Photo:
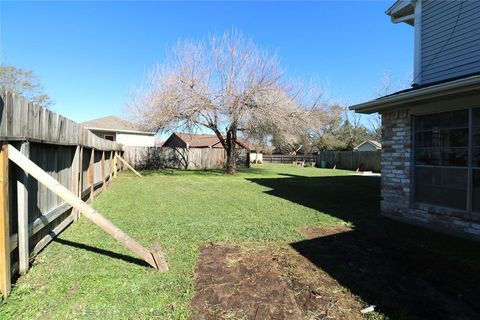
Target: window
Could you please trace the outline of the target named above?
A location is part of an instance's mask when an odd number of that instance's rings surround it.
[[[104,135],[104,139],[112,141],[114,141],[114,136],[112,135]]]
[[[473,178],[472,185],[473,190],[472,193],[472,210],[480,213],[480,108],[472,109],[472,180]]]
[[[480,212],[480,108],[476,108],[415,117],[415,178],[415,198],[416,202],[435,205],[463,210]]]

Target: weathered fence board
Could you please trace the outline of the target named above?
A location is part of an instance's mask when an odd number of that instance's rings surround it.
[[[291,163],[295,161],[315,162],[317,166],[322,167],[331,168],[335,167],[338,169],[355,170],[379,172],[381,171],[381,153],[376,151],[369,151],[365,152],[355,151],[324,151],[316,155],[263,155],[263,162],[268,163]]]
[[[103,190],[102,186],[114,175],[113,170],[105,170],[111,166],[113,152],[121,152],[122,146],[114,142],[100,138],[73,121],[44,108],[27,101],[23,98],[7,92],[0,92],[0,140],[2,144],[10,143],[37,165],[73,193],[88,198],[95,192]],[[41,250],[60,232],[78,217],[78,213],[58,196],[36,180],[26,174],[14,164],[4,160],[8,169],[0,179],[2,183],[0,190],[0,224],[0,290],[5,295],[9,294],[10,277],[17,272],[23,273],[28,269],[29,260]]]
[[[124,159],[136,169],[150,169],[165,168],[188,169],[194,170],[203,169],[219,169],[225,167],[226,155],[224,149],[220,148],[180,148],[158,147],[129,147],[124,147],[125,152]],[[237,165],[240,167],[248,167],[249,163],[247,150],[243,149],[237,149]]]
[[[0,153],[0,289],[5,298],[9,295],[11,287],[11,269],[10,230],[10,226],[9,222],[10,218],[9,201],[9,180],[8,151],[8,145],[3,143]]]

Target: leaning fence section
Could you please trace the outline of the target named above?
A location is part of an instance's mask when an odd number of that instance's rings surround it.
[[[134,147],[126,146],[124,155],[125,159],[137,169],[148,169],[169,168],[195,170],[204,169],[219,169],[225,167],[226,155],[223,148],[181,148],[159,147]],[[240,167],[246,167],[249,165],[247,149],[237,149],[237,165]]]
[[[354,170],[378,172],[381,172],[381,153],[376,151],[368,151],[364,152],[358,151],[324,151],[316,155],[269,155],[263,154],[263,162],[268,163],[290,163],[302,161],[315,163],[318,167],[343,169],[348,170]]]
[[[1,185],[0,200],[0,289],[5,296],[8,294],[11,278],[14,274],[27,272],[29,265],[29,261],[57,235],[78,217],[78,213],[70,206],[43,185],[28,175],[13,163],[8,161],[7,147],[9,143],[64,186],[83,199],[89,199],[105,188],[108,183],[121,167],[115,160],[115,155],[123,152],[120,144],[99,138],[73,121],[44,108],[38,106],[21,97],[8,92],[1,92],[0,97],[0,141],[2,145],[0,160]]]

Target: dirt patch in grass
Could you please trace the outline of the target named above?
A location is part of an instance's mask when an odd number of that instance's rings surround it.
[[[199,320],[220,319],[362,319],[361,309],[363,305],[350,292],[341,286],[326,273],[319,269],[305,258],[287,246],[271,248],[248,246],[232,246],[220,244],[210,244],[201,246],[195,274],[196,286],[196,293],[191,303],[192,309],[191,319]]]
[[[391,237],[388,232],[378,229],[375,233],[344,227],[327,228],[318,226],[298,229],[310,239],[291,244],[292,248],[305,257],[319,269],[325,272],[368,304],[376,305],[383,318],[394,319],[480,319],[480,313],[478,307],[478,287],[474,288],[478,282],[478,270],[472,264],[429,249],[419,243],[412,243],[397,237]]]
[[[353,231],[354,230],[350,227],[344,226],[330,226],[326,227],[314,226],[308,226],[304,227],[297,228],[298,232],[299,232],[308,238],[311,239],[319,237],[323,237],[330,236],[337,234],[341,234],[341,233]]]

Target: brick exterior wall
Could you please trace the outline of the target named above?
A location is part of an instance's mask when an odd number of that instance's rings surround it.
[[[463,212],[457,210],[413,203],[411,178],[412,138],[412,118],[408,110],[382,113],[382,154],[381,165],[382,169],[381,198],[381,208],[382,214],[403,221],[421,225],[444,232],[480,240],[480,214]]]
[[[408,211],[410,204],[411,151],[412,147],[411,142],[411,118],[407,111],[399,111],[382,114],[382,155],[381,160],[382,174],[381,195],[382,199],[381,204],[381,208],[382,212],[402,217]]]

